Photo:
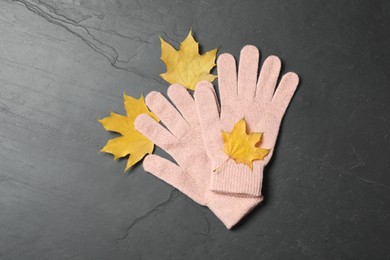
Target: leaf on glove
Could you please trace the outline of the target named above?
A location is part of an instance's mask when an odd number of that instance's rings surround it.
[[[246,122],[245,119],[241,119],[240,121],[235,124],[233,129],[231,133],[226,132],[222,131],[222,135],[224,143],[224,151],[230,158],[234,160],[238,163],[242,163],[248,165],[252,171],[252,162],[255,160],[263,160],[265,156],[269,153],[269,149],[265,149],[255,146],[261,141],[262,133],[255,133],[247,134]]]
[[[166,81],[171,84],[177,83],[189,89],[194,90],[198,82],[205,80],[212,82],[217,76],[209,73],[216,64],[215,63],[217,49],[209,51],[202,55],[199,54],[199,44],[194,39],[191,30],[186,39],[182,42],[178,51],[173,47],[161,38],[161,58],[166,66],[167,72],[160,74],[161,77]]]
[[[114,154],[114,160],[130,155],[125,170],[126,171],[136,163],[142,159],[145,155],[153,152],[154,144],[148,139],[136,130],[134,126],[134,122],[137,116],[141,114],[148,114],[157,121],[159,121],[156,115],[149,111],[142,96],[138,99],[128,96],[124,92],[124,104],[127,116],[120,115],[112,112],[110,116],[100,120],[98,120],[102,125],[106,131],[112,131],[121,134],[122,136],[109,140],[105,146],[99,151]]]

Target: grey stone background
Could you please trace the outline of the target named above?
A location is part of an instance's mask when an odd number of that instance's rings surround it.
[[[390,1],[269,1],[177,1],[138,0],[133,1],[73,0],[0,0],[0,259],[390,259],[390,227],[390,159],[389,121],[390,103]],[[301,76],[301,83],[284,121],[275,155],[265,174],[264,188],[265,202],[233,230],[227,230],[209,210],[196,204],[176,190],[144,171],[139,163],[130,173],[123,173],[126,160],[114,161],[112,156],[97,152],[113,135],[105,132],[97,121],[113,111],[124,114],[122,92],[136,97],[154,90],[165,92],[167,85],[158,75],[165,70],[160,58],[159,35],[177,46],[191,26],[204,51],[219,47],[219,53],[230,52],[237,57],[243,45],[254,44],[260,48],[263,58],[271,54],[281,56],[284,72],[295,71]],[[164,154],[159,148],[156,154]]]

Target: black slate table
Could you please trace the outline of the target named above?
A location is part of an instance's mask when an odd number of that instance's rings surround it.
[[[179,1],[1,0],[0,11],[0,259],[390,259],[390,159],[390,61],[390,1]],[[219,53],[228,52],[238,57],[240,49],[247,44],[259,46],[263,58],[270,55],[280,56],[283,62],[283,72],[294,71],[300,75],[301,83],[285,117],[274,157],[265,173],[264,188],[265,202],[233,230],[227,230],[209,210],[196,204],[177,190],[145,172],[140,164],[124,174],[125,160],[114,161],[111,155],[97,153],[113,134],[106,133],[96,119],[106,117],[112,111],[123,113],[123,92],[136,97],[154,90],[165,92],[168,85],[159,76],[165,69],[160,59],[159,35],[176,46],[187,34],[190,27],[205,51],[219,47]],[[162,150],[156,148],[156,154],[165,155]]]

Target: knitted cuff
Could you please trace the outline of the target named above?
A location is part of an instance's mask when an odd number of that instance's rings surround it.
[[[248,166],[234,161],[230,159],[227,161],[219,161],[213,162],[213,171],[211,174],[211,185],[210,189],[215,192],[222,193],[232,194],[236,195],[257,197],[261,196],[261,192],[263,175],[264,163],[257,163],[253,165],[253,171]]]
[[[224,224],[228,229],[230,229],[239,222],[257,206],[263,199],[263,197],[248,197],[230,196],[225,194],[221,194],[212,192],[208,199],[207,206]]]

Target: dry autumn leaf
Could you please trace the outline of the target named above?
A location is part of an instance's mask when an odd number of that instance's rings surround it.
[[[216,64],[215,63],[217,49],[212,50],[207,52],[202,55],[199,54],[199,44],[194,39],[191,30],[186,39],[182,42],[178,51],[173,47],[161,38],[161,58],[166,66],[167,72],[160,75],[164,80],[171,84],[177,83],[189,89],[194,90],[198,82],[205,80],[212,82],[217,76],[209,73]]]
[[[224,143],[224,151],[230,158],[234,160],[238,163],[242,163],[248,165],[252,171],[252,162],[255,160],[263,160],[265,156],[269,153],[269,149],[265,149],[257,147],[256,144],[261,141],[262,133],[255,133],[247,134],[246,123],[245,119],[241,119],[240,121],[235,124],[233,129],[231,133],[226,132],[222,131],[222,135]]]
[[[155,114],[149,111],[142,96],[138,99],[128,96],[124,93],[124,104],[127,116],[121,115],[111,112],[110,116],[100,120],[98,120],[102,125],[106,131],[112,131],[121,134],[122,136],[109,140],[105,146],[99,151],[114,154],[114,160],[130,155],[126,167],[125,171],[142,159],[145,155],[153,152],[154,144],[148,139],[137,131],[134,126],[134,122],[137,116],[141,114],[147,114],[156,120],[159,121]]]

